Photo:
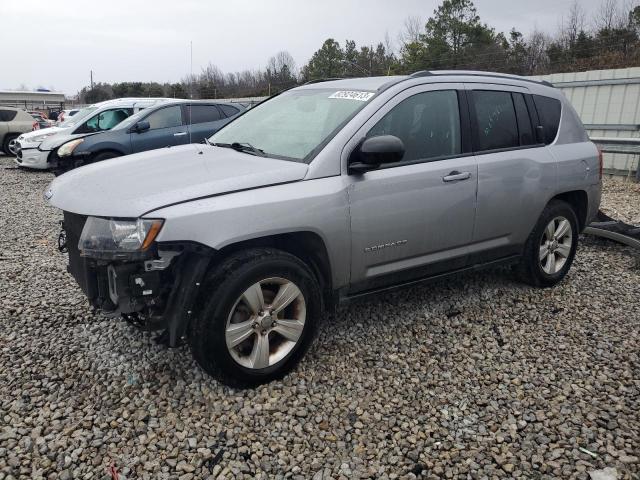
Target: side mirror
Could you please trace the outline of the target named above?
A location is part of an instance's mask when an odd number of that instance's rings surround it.
[[[535,129],[536,143],[540,144],[544,144],[546,139],[545,138],[544,126],[538,125]]]
[[[382,135],[365,139],[352,153],[349,162],[349,173],[362,173],[379,168],[382,164],[399,162],[403,157],[405,152],[405,148],[401,139],[395,136],[389,135]]]
[[[150,129],[150,125],[148,121],[140,121],[135,124],[134,125],[131,130],[133,132],[141,133],[145,131]]]

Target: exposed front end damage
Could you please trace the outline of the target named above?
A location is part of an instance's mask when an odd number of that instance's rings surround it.
[[[214,252],[204,246],[187,243],[155,244],[133,259],[122,258],[118,259],[93,258],[82,254],[78,245],[88,217],[64,211],[63,233],[60,237],[66,239],[62,246],[69,254],[68,272],[72,274],[94,308],[107,315],[134,318],[145,330],[167,330],[169,346],[177,346],[189,325],[193,305],[199,292],[200,283]]]

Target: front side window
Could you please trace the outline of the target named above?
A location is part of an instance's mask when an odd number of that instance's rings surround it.
[[[162,108],[148,115],[145,120],[149,122],[150,126],[150,129],[159,129],[175,127],[182,125],[182,118],[181,107],[176,105],[170,107]]]
[[[472,98],[475,109],[476,130],[474,137],[474,151],[482,151],[518,147],[520,144],[515,109],[510,92],[492,91],[473,91]]]
[[[187,118],[187,122],[190,124],[197,124],[217,121],[221,119],[221,115],[218,109],[213,105],[188,105],[185,107],[185,111]]]
[[[350,91],[322,88],[304,88],[289,91],[260,104],[242,115],[210,137],[209,142],[223,144],[241,143],[248,144],[263,151],[266,156],[308,163],[315,154],[352,116],[366,105],[374,95],[374,92],[362,91]]]
[[[386,135],[392,135],[401,139],[405,147],[405,154],[402,161],[406,162],[418,160],[430,160],[457,155],[461,153],[460,119],[457,92],[453,90],[443,90],[420,93],[406,99],[401,102],[391,110],[368,132],[367,137]]]

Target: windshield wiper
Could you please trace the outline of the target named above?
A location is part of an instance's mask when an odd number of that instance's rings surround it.
[[[259,156],[266,156],[264,151],[255,147],[249,143],[245,142],[234,142],[232,143],[213,143],[212,145],[225,148],[231,148],[237,151],[251,154]]]

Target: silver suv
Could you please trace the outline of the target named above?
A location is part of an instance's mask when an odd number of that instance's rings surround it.
[[[17,139],[20,134],[25,132],[29,132],[33,129],[34,119],[30,114],[23,110],[17,108],[0,106],[0,155],[3,151],[7,155],[15,155],[17,151]]]
[[[598,210],[601,192],[601,165],[598,152],[568,101],[548,84],[500,74],[439,71],[404,76],[335,80],[312,83],[284,92],[247,111],[209,138],[208,142],[155,150],[77,169],[54,180],[44,196],[65,213],[61,247],[69,249],[69,269],[95,308],[135,320],[149,329],[165,330],[162,336],[171,347],[186,339],[197,362],[210,374],[229,385],[250,386],[278,378],[294,367],[311,343],[325,308],[360,296],[481,266],[513,263],[523,281],[538,287],[551,287],[564,279],[575,255],[579,234]]]

